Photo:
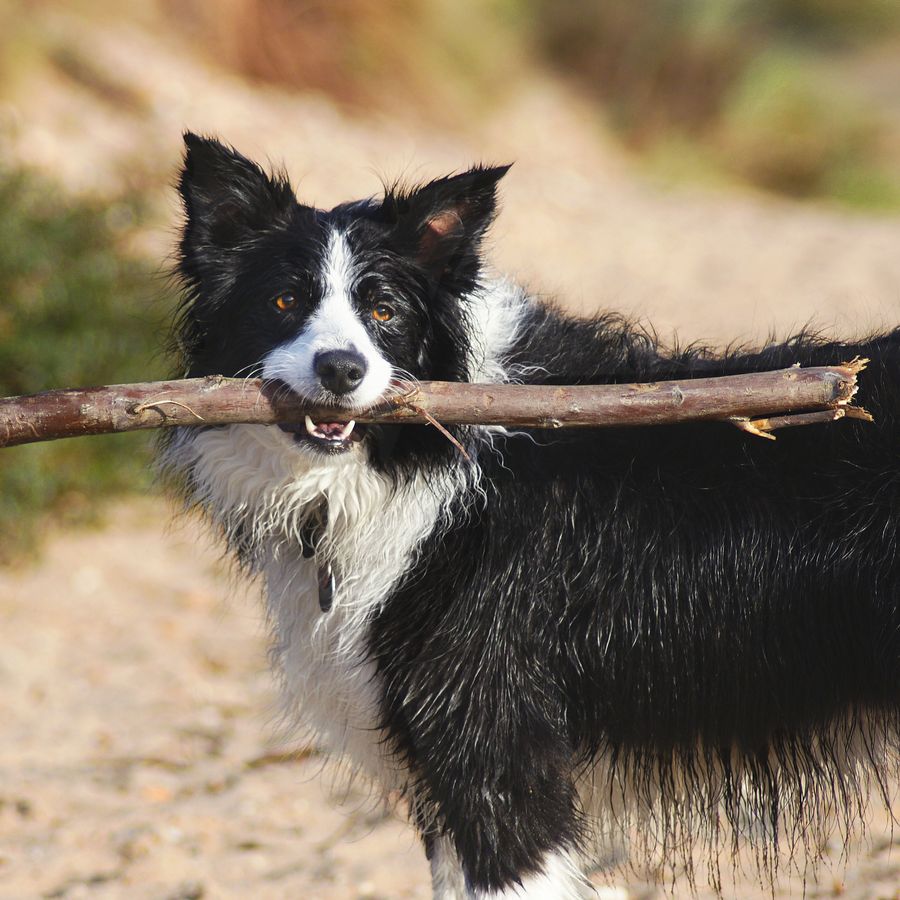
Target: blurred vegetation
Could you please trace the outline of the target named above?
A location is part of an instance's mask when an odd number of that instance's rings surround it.
[[[530,0],[533,40],[545,59],[600,102],[610,123],[630,147],[679,172],[717,171],[767,190],[798,197],[825,197],[856,206],[896,208],[900,205],[900,177],[887,145],[897,135],[899,111],[891,121],[842,75],[846,63],[888,40],[900,40],[900,4],[893,0],[609,0]]]
[[[129,198],[110,205],[86,200],[66,202],[56,186],[32,175],[0,171],[0,396],[27,393],[53,388],[144,380],[165,375],[165,364],[159,353],[163,302],[155,292],[161,284],[151,267],[118,250],[124,237],[139,223],[142,208]],[[131,434],[50,442],[0,450],[0,559],[9,559],[28,549],[48,513],[67,521],[84,521],[96,514],[97,501],[116,492],[145,489],[151,483],[148,435]]]
[[[164,9],[210,58],[256,81],[321,92],[356,111],[378,110],[395,115],[413,114],[422,120],[451,125],[484,109],[510,86],[509,71],[522,71],[519,59],[524,49],[517,23],[525,24],[520,0],[378,0],[232,0],[225,7],[210,0],[160,0]]]
[[[801,198],[824,198],[867,208],[900,208],[900,177],[896,158],[900,150],[900,107],[885,115],[868,92],[846,77],[847,68],[893,39],[900,48],[900,2],[896,0],[402,0],[388,5],[375,0],[230,0],[226,7],[208,0],[160,0],[168,13],[214,61],[255,80],[324,93],[350,107],[392,115],[412,113],[443,128],[453,128],[489,110],[539,62],[552,67],[597,101],[597,109],[630,149],[669,176],[741,181],[768,191]]]

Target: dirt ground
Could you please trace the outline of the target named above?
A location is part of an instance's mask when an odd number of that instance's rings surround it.
[[[293,755],[277,740],[259,604],[254,591],[235,588],[222,561],[194,523],[170,529],[170,515],[160,499],[142,498],[112,505],[100,529],[50,534],[38,564],[0,572],[0,616],[4,637],[0,673],[0,898],[335,898],[426,898],[427,865],[411,831],[358,784],[329,793],[335,774],[310,747]],[[36,73],[0,111],[0,147],[6,157],[35,163],[79,190],[105,190],[142,172],[150,183],[172,177],[183,127],[221,134],[251,155],[283,162],[302,182],[302,196],[325,204],[378,191],[377,173],[429,177],[478,159],[518,161],[504,184],[505,209],[492,238],[497,264],[578,309],[617,307],[691,339],[757,339],[811,320],[850,335],[900,321],[900,218],[854,215],[740,194],[667,188],[638,177],[588,120],[577,100],[546,78],[522,87],[507,105],[469,134],[439,135],[393,119],[350,120],[321,98],[253,88],[202,65],[173,40],[120,24],[98,27],[56,14],[55,26],[97,71],[145,99],[136,109],[120,109],[117,99],[51,71]],[[807,895],[877,900],[900,897],[900,849],[893,847],[887,814],[875,812],[867,841],[855,841],[845,870],[837,843],[823,848],[824,867],[804,885]],[[162,259],[170,250],[177,210],[170,195],[152,193],[160,226],[141,236],[140,249]],[[751,873],[726,885],[726,895],[740,898],[802,896],[804,881],[787,871],[773,893]],[[666,894],[635,874],[622,877],[634,898]],[[684,879],[670,887],[675,897],[691,895]]]
[[[32,897],[161,900],[200,898],[335,898],[428,898],[428,868],[411,830],[359,785],[330,791],[339,781],[320,757],[304,749],[292,755],[274,737],[274,700],[255,594],[236,590],[219,555],[196,523],[170,528],[167,507],[159,500],[115,504],[100,529],[50,535],[40,565],[0,573],[0,613],[5,641],[0,666],[0,703],[4,711],[0,749],[0,898]],[[808,896],[844,896],[858,900],[895,897],[900,880],[900,858],[881,814],[844,875],[836,867],[808,889]],[[734,897],[768,897],[750,876],[729,889]],[[632,898],[665,894],[631,876]],[[789,878],[775,896],[801,896],[802,882]],[[837,845],[825,849],[832,866],[840,852]],[[687,896],[676,883],[674,896]]]

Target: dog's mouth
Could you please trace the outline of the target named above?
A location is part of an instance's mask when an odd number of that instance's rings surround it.
[[[366,425],[358,424],[353,420],[345,422],[315,421],[307,414],[303,423],[280,423],[278,427],[285,432],[291,434],[297,444],[308,446],[327,454],[337,454],[347,452],[365,437]]]

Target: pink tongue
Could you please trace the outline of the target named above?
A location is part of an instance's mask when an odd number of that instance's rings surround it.
[[[344,428],[346,423],[336,422],[338,423],[321,422],[316,425],[318,431],[322,434],[328,437],[338,437]]]

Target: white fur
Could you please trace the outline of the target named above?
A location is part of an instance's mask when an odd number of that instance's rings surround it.
[[[367,370],[362,382],[353,392],[332,401],[353,408],[363,408],[375,402],[389,386],[392,372],[390,364],[381,356],[353,307],[351,296],[355,275],[351,251],[343,234],[334,229],[330,236],[321,277],[325,288],[322,300],[302,331],[295,339],[274,349],[263,360],[263,378],[282,380],[301,396],[314,400],[323,399],[322,387],[314,370],[314,359],[319,353],[338,349],[353,350],[365,358]]]
[[[508,279],[497,277],[486,282],[471,295],[469,307],[471,345],[470,380],[474,382],[504,382],[516,377],[517,372],[509,372],[502,359],[515,340],[523,314],[526,309],[527,299],[521,287]]]
[[[471,895],[466,886],[464,875],[451,841],[448,837],[444,836],[434,837],[432,844],[430,864],[432,881],[433,900],[470,900]]]
[[[401,489],[369,467],[360,448],[333,458],[298,451],[291,438],[271,426],[238,425],[186,435],[169,453],[179,468],[190,468],[199,504],[228,532],[249,529],[254,565],[265,577],[268,611],[274,634],[273,659],[283,683],[285,710],[290,720],[313,730],[330,752],[347,757],[351,764],[381,779],[388,789],[398,784],[384,751],[383,736],[375,728],[379,697],[374,665],[365,656],[366,629],[372,615],[412,562],[417,545],[437,527],[451,502],[471,476],[463,469],[426,482],[422,476]],[[300,536],[307,519],[324,499],[328,507],[328,525],[318,551],[333,564],[337,587],[331,612],[324,614],[319,609],[315,562],[302,558]]]

